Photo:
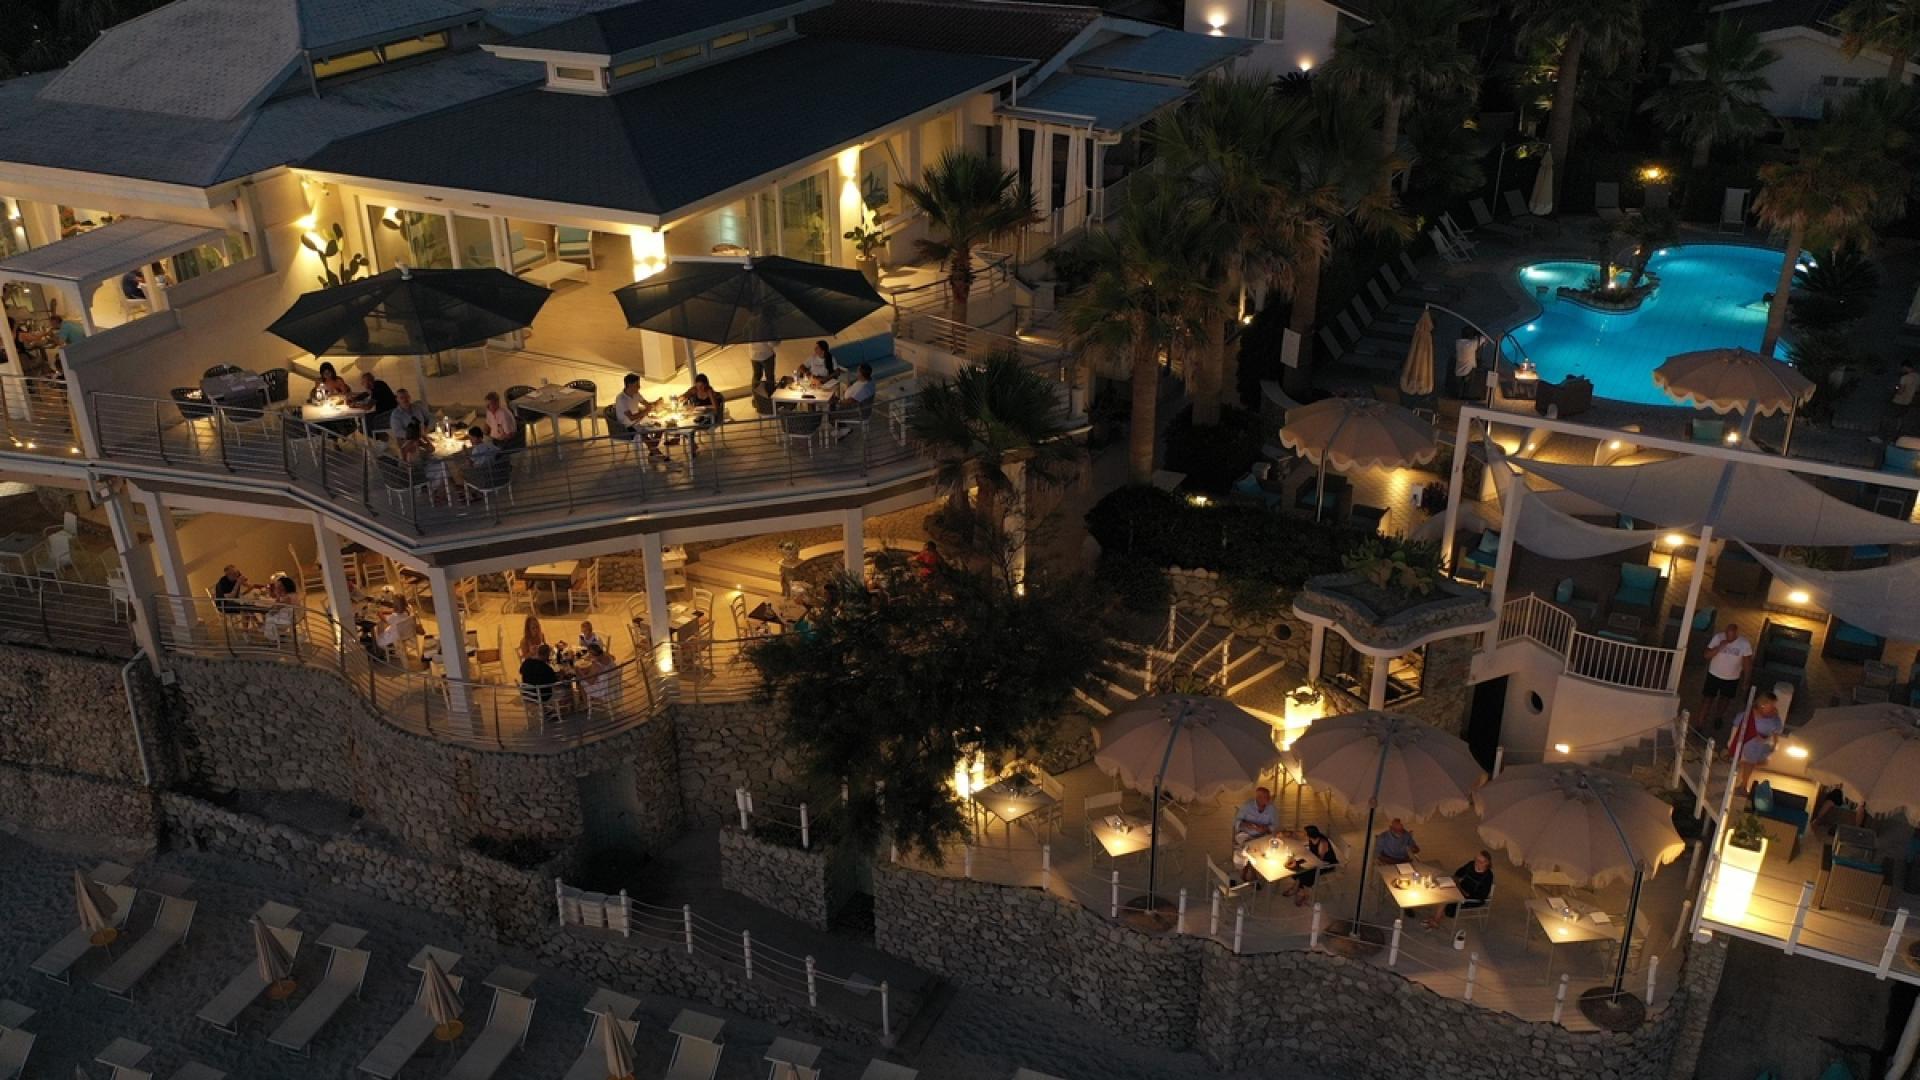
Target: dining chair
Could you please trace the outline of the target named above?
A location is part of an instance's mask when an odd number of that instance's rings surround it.
[[[696,587],[691,590],[693,598],[693,606],[695,611],[702,616],[702,622],[711,623],[713,614],[713,592],[709,589]]]
[[[476,649],[473,654],[471,664],[475,676],[484,676],[490,667],[497,678],[505,679],[501,631],[496,625],[495,645],[489,649]],[[476,644],[478,631],[470,630],[466,632],[469,641]]]
[[[1240,879],[1224,870],[1207,853],[1205,860],[1211,886],[1222,899],[1236,899],[1253,889],[1254,883]]]
[[[752,636],[759,636],[748,623],[745,599],[743,593],[735,592],[729,598],[728,607],[733,619],[734,629],[734,637],[739,638],[746,638]]]
[[[569,614],[581,609],[591,613],[597,605],[597,565],[590,560],[578,566],[569,581],[567,592],[567,601]]]
[[[469,469],[465,476],[464,487],[470,496],[476,494],[480,496],[486,509],[491,512],[493,508],[492,500],[495,495],[504,494],[507,502],[512,505],[514,501],[512,479],[512,458],[502,456],[495,459],[491,466],[483,472],[478,469]]]
[[[502,614],[510,613],[518,607],[524,607],[529,615],[535,612],[535,595],[531,584],[512,570],[503,572],[508,593],[502,607]]]
[[[587,401],[561,413],[559,417],[573,422],[580,437],[584,438],[590,435],[594,419],[598,411],[597,384],[590,380],[581,379],[570,381],[566,384],[567,388],[585,392],[589,395]]]

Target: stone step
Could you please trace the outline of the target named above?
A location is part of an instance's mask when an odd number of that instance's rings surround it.
[[[1111,715],[1113,711],[1107,704],[1076,687],[1074,691],[1075,697],[1083,704],[1093,711],[1099,716],[1103,717]]]
[[[1226,696],[1231,697],[1246,692],[1280,672],[1287,666],[1285,661],[1266,653],[1262,650],[1260,654],[1266,660],[1247,672],[1231,672]]]

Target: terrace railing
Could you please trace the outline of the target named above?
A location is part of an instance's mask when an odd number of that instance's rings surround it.
[[[76,654],[122,659],[132,657],[137,649],[130,626],[133,615],[129,594],[109,586],[78,583],[47,575],[0,574],[0,643],[31,646]]]
[[[0,376],[0,450],[56,456],[79,456],[82,452],[71,409],[66,384],[60,380],[40,377]]]
[[[734,421],[667,440],[671,463],[650,456],[644,443],[622,436],[554,437],[554,425],[543,419],[529,425],[531,445],[503,453],[498,473],[478,477],[466,467],[464,455],[408,470],[378,442],[303,421],[290,413],[96,393],[87,400],[104,455],[109,461],[208,475],[237,475],[281,482],[405,535],[450,535],[516,521],[569,518],[594,509],[615,513],[850,488],[901,478],[932,468],[910,435],[911,400],[879,401],[867,418],[801,411],[765,419]],[[580,431],[593,431],[598,412],[580,418]]]
[[[1502,644],[1523,638],[1537,643],[1565,660],[1565,673],[1588,681],[1628,689],[1657,692],[1668,691],[1675,664],[1681,662],[1674,649],[1620,641],[1579,630],[1572,615],[1531,594],[1507,602],[1501,616],[1498,641]]]

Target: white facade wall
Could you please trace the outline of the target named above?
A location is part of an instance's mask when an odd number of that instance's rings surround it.
[[[1763,35],[1763,42],[1781,56],[1765,73],[1772,89],[1762,97],[1762,104],[1775,115],[1783,118],[1818,119],[1828,102],[1836,102],[1852,94],[1862,82],[1887,76],[1889,57],[1875,52],[1865,52],[1851,60],[1843,53],[1837,40],[1810,28],[1798,27]],[[1827,78],[1841,79],[1841,86],[1826,85]],[[1917,70],[1909,65],[1909,81]]]
[[[1236,62],[1236,70],[1274,76],[1316,68],[1332,57],[1341,11],[1325,0],[1273,0],[1274,21],[1281,24],[1281,36],[1276,40],[1267,40]],[[1249,0],[1185,0],[1183,28],[1189,32],[1208,33],[1218,30],[1224,36],[1263,38],[1263,28],[1251,26]]]

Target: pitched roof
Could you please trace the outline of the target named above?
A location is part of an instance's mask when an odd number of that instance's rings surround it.
[[[341,140],[301,163],[316,171],[664,216],[738,185],[809,160],[909,116],[1003,81],[1025,65],[1018,61],[820,38],[805,38],[610,95],[567,94],[530,86]],[[503,133],[514,133],[515,146],[502,146]]]
[[[1164,83],[1099,77],[1075,74],[1056,74],[1044,82],[1038,89],[1021,94],[1019,106],[1009,111],[1034,110],[1090,117],[1093,128],[1108,132],[1123,132],[1136,126],[1154,113],[1177,103],[1192,93],[1187,87]]]
[[[802,33],[861,41],[896,43],[950,52],[1035,60],[1051,59],[1101,16],[1100,9],[1090,6],[998,0],[838,0],[830,6],[800,15],[797,24]]]
[[[713,27],[742,20],[795,5],[796,0],[637,0],[588,13],[520,36],[505,43],[515,48],[545,50],[603,56],[612,56]]]
[[[471,4],[447,0],[178,0],[108,30],[45,86],[40,96],[48,102],[138,111],[206,121],[231,121],[272,94],[296,68],[305,50],[319,53],[413,30],[449,25],[480,17]]]
[[[1147,36],[1122,38],[1071,57],[1070,64],[1076,72],[1177,79],[1190,81],[1254,48],[1257,43],[1250,39],[1163,30]]]

